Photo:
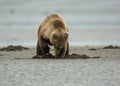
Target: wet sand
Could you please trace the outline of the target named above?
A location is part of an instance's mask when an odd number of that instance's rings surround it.
[[[116,47],[92,47],[87,46],[83,47],[70,47],[70,56],[78,55],[85,55],[91,57],[89,58],[80,58],[74,59],[70,58],[64,59],[32,59],[32,58],[35,54],[35,48],[30,48],[26,50],[19,50],[9,51],[3,50],[5,51],[0,51],[0,85],[3,86],[34,86],[81,86],[119,86],[120,82],[120,49],[115,46]],[[91,58],[93,57],[100,57],[98,58]]]

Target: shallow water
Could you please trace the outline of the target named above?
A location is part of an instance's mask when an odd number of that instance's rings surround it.
[[[37,1],[31,0],[27,1],[21,0],[10,0],[12,1],[6,0],[0,0],[0,46],[4,46],[12,44],[19,45],[31,46],[35,46],[36,44],[36,35],[37,29],[42,20],[48,15],[52,13],[57,13],[63,16],[65,20],[68,25],[70,34],[69,38],[70,44],[71,46],[84,45],[111,45],[109,44],[116,45],[120,45],[120,34],[119,36],[120,30],[120,1],[118,0],[73,0],[62,0],[58,1],[40,0],[35,0]]]

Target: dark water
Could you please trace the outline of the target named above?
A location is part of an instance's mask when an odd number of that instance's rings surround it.
[[[0,0],[0,46],[5,46],[11,44],[19,44],[27,46],[34,46],[36,43],[36,35],[37,29],[42,20],[48,15],[52,13],[56,13],[62,15],[68,25],[70,33],[70,38],[69,36],[70,44],[71,45],[106,45],[111,44],[116,45],[120,45],[120,34],[119,36],[120,30],[120,0],[58,0],[10,0]]]

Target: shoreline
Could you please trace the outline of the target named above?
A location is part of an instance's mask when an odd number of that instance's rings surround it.
[[[70,46],[69,54],[71,55],[68,56],[64,58],[67,59],[86,59],[93,58],[91,59],[96,58],[120,58],[119,55],[120,51],[120,47],[118,46],[109,45],[107,46]],[[0,58],[18,58],[16,59],[23,58],[33,58],[31,57],[35,56],[36,52],[36,48],[34,47],[26,47],[19,45],[20,46],[15,45],[17,46],[13,45],[11,45],[6,47],[0,48]],[[44,56],[41,58],[46,59],[53,59],[54,57],[54,51],[52,51],[52,48],[50,52],[53,56],[52,57],[48,56]]]

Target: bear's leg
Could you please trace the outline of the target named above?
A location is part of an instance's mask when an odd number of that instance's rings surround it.
[[[38,59],[43,58],[44,58],[44,56],[52,57],[52,54],[49,53],[50,49],[50,48],[47,43],[41,40],[40,39],[37,43],[36,50],[36,56],[32,57],[35,58],[40,58]]]
[[[67,43],[67,46],[66,55],[69,55],[69,43]]]
[[[47,52],[48,54],[50,49],[47,43],[45,41],[41,40],[40,40],[38,44],[39,45],[38,52],[39,53],[43,55],[47,54]]]
[[[38,40],[36,48],[36,52],[37,56],[43,55],[43,53],[40,47],[40,44]]]
[[[43,51],[44,56],[45,55],[48,55],[50,50],[50,48],[47,44],[41,47]]]
[[[40,47],[40,44],[38,40],[36,48],[36,56],[31,57],[35,59],[37,58],[38,59],[42,58],[43,53]]]
[[[66,48],[64,48],[56,50],[56,58],[64,58],[66,54]]]

